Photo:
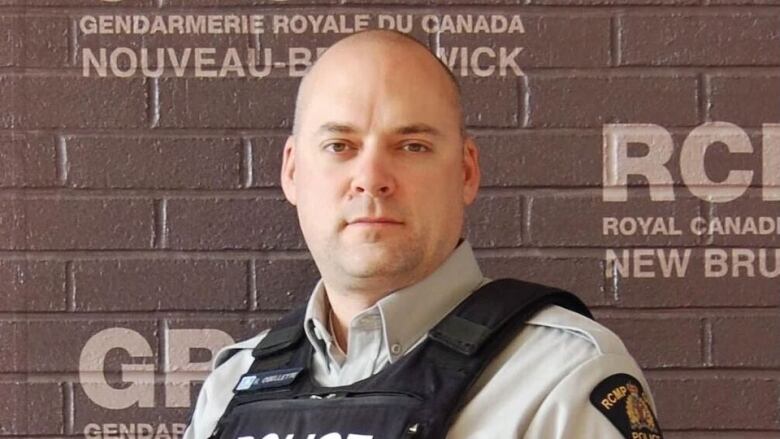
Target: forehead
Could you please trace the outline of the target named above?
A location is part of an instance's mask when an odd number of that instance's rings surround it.
[[[298,103],[302,105],[299,112],[301,131],[311,133],[325,123],[336,123],[351,124],[362,130],[383,130],[405,125],[422,124],[432,126],[445,133],[458,130],[460,113],[454,87],[435,59],[427,58],[417,51],[400,48],[383,48],[378,50],[369,48],[363,50],[341,51],[334,54],[315,67],[307,81],[306,88],[301,90],[307,95]]]

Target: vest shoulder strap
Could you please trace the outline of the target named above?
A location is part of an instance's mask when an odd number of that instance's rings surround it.
[[[258,360],[270,357],[289,349],[295,347],[304,335],[303,322],[305,314],[305,306],[302,306],[285,315],[255,347],[251,354]]]
[[[486,284],[466,298],[458,307],[435,326],[428,335],[431,339],[465,355],[474,355],[493,336],[510,324],[524,323],[534,314],[549,305],[558,305],[588,317],[592,316],[586,305],[574,294],[547,286],[513,279],[499,279]]]
[[[592,318],[587,306],[574,294],[547,286],[519,280],[506,278],[490,282],[471,294],[452,312],[436,325],[429,333],[430,338],[454,350],[467,355],[474,355],[485,342],[511,322],[525,321],[546,306],[555,304],[586,316]],[[284,316],[253,350],[252,354],[258,360],[271,357],[295,347],[304,336],[303,321],[305,313],[305,305]]]

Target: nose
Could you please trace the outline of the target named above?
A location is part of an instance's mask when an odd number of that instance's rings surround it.
[[[353,194],[368,195],[377,198],[387,197],[393,194],[396,188],[396,183],[389,157],[383,155],[380,151],[372,150],[372,148],[365,148],[356,161],[351,188]]]

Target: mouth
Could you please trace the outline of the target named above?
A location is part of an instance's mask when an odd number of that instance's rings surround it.
[[[348,221],[347,225],[351,226],[374,227],[381,227],[402,225],[403,222],[390,218],[384,217],[361,217]]]

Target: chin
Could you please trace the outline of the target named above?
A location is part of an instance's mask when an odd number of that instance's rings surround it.
[[[420,253],[407,246],[402,249],[385,247],[380,245],[366,245],[350,250],[341,261],[344,271],[357,278],[383,277],[401,277],[408,276],[420,263]]]

